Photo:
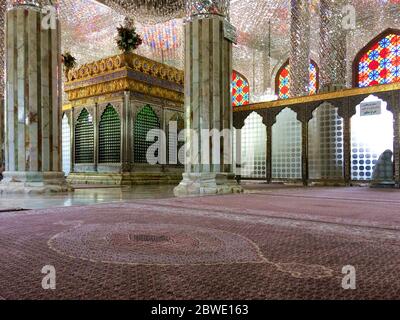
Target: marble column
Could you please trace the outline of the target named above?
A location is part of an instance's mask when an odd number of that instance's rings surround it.
[[[0,98],[0,174],[1,174],[4,168],[3,169],[4,159],[4,128],[4,99],[1,95]]]
[[[346,60],[347,52],[346,54],[347,42],[346,37],[347,31],[343,26],[344,15],[342,11],[347,2],[344,0],[321,0],[320,3],[320,83],[320,92],[330,92],[339,90],[346,87],[346,69],[347,65]]]
[[[2,1],[0,4],[0,173],[1,173],[4,160],[4,84],[5,76],[4,72],[5,62],[4,56],[5,52],[5,32],[4,28],[5,24],[6,1]]]
[[[233,134],[232,125],[233,119],[231,101],[230,85],[232,69],[232,38],[228,36],[230,30],[227,16],[229,1],[221,1],[214,0],[206,2],[188,1],[189,18],[185,26],[185,100],[186,156],[185,171],[182,182],[174,191],[176,196],[217,194],[241,192],[242,189],[235,179],[233,171]],[[209,136],[212,129],[216,134],[225,133],[218,146],[216,140]]]
[[[60,26],[58,21],[53,29],[42,23],[45,16],[40,7],[32,1],[25,1],[24,5],[16,4],[7,11],[6,18],[6,53],[7,69],[5,109],[5,123],[6,127],[5,138],[5,162],[6,166],[3,180],[0,184],[0,193],[35,193],[62,192],[68,190],[62,170],[61,161],[61,128],[60,87],[61,71],[60,46]]]
[[[290,51],[290,71],[289,75],[290,83],[290,91],[289,93],[290,97],[303,96],[308,95],[309,89],[309,74],[310,52],[310,9],[308,1],[291,0],[290,11],[290,40],[291,44]]]

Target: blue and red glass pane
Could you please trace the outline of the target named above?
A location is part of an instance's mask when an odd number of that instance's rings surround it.
[[[287,99],[289,98],[289,94],[290,86],[289,80],[290,64],[286,64],[286,65],[281,71],[279,75],[278,84],[278,95],[279,99]],[[318,89],[317,86],[317,77],[318,79],[317,69],[316,65],[312,62],[311,62],[309,72],[310,76],[309,87],[309,94],[311,95],[316,94]]]
[[[231,90],[232,92],[232,105],[235,107],[249,104],[250,100],[250,96],[249,95],[250,91],[250,87],[248,81],[239,74],[238,73],[234,71],[232,74]]]
[[[317,92],[317,76],[318,78],[317,71],[317,67],[312,63],[310,63],[310,72],[309,89],[309,94],[312,95],[316,94]]]
[[[278,95],[280,99],[288,99],[289,97],[289,91],[290,87],[289,78],[290,66],[288,63],[285,68],[282,69],[279,75],[279,88]]]
[[[400,82],[400,35],[389,34],[373,45],[360,59],[358,66],[358,87],[367,87],[381,84],[385,84],[397,82]]]

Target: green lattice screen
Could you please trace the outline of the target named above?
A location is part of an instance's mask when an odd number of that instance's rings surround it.
[[[157,116],[149,105],[146,105],[137,115],[134,126],[134,163],[147,163],[146,153],[149,147],[154,144],[154,141],[146,141],[147,134],[150,130],[155,129],[160,129],[160,122]]]
[[[108,105],[102,115],[100,120],[99,129],[99,163],[119,163],[121,159],[121,122],[118,114],[112,106]]]
[[[92,119],[90,119],[90,113],[85,109],[83,109],[80,114],[77,121],[75,128],[75,163],[94,163],[94,128]]]
[[[176,162],[180,165],[178,155],[179,155],[179,151],[183,146],[185,142],[183,141],[178,141],[179,135],[182,130],[184,130],[184,120],[180,114],[174,114],[169,121],[169,122],[173,122],[173,121],[177,122],[177,136],[171,135],[169,133],[169,129],[167,133],[168,135],[167,142],[168,140],[168,158],[170,162]],[[170,123],[167,124],[170,125]]]

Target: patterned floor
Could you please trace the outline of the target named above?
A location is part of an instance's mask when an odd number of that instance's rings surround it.
[[[29,211],[0,213],[0,299],[357,299],[398,299],[400,295],[400,196],[399,191],[358,188],[288,188],[259,186],[253,188],[251,194],[201,198],[140,200],[80,207],[68,207]],[[342,285],[342,267],[350,264],[356,268],[357,290],[343,290]],[[56,268],[56,290],[43,290],[41,268],[50,264]]]

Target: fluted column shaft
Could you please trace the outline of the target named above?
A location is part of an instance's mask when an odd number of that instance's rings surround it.
[[[1,168],[4,160],[3,156],[4,152],[4,93],[5,87],[4,89],[5,77],[4,71],[5,63],[5,32],[4,28],[5,24],[6,5],[6,1],[2,1],[0,4],[0,168]]]
[[[223,38],[223,18],[211,18],[209,19],[196,19],[186,25],[186,33],[187,57],[185,68],[186,81],[185,86],[185,105],[190,108],[187,114],[187,128],[191,129],[200,134],[202,129],[210,130],[215,128],[219,131],[232,128],[232,111],[229,79],[232,72],[232,43]],[[192,153],[187,170],[191,172],[232,172],[232,164],[207,164],[205,157],[209,158],[211,163],[217,157],[223,158],[223,152],[233,152],[229,150],[223,150],[224,146],[221,143],[221,150],[209,149],[208,155],[201,152],[204,139],[199,139],[199,147],[190,149]],[[208,145],[212,145],[210,140]]]
[[[290,71],[289,75],[290,83],[290,91],[289,93],[290,97],[303,96],[308,94],[309,88],[309,74],[310,52],[310,10],[308,1],[291,0],[290,15],[290,20],[291,24],[290,29],[290,40],[291,44],[290,51]]]
[[[60,83],[61,74],[60,45],[60,29],[58,20],[56,29],[43,28],[42,23],[43,15],[39,7],[29,6],[17,6],[7,11],[6,46],[7,71],[5,115],[6,130],[5,135],[5,154],[6,170],[0,191],[27,191],[31,192],[30,187],[40,192],[53,191],[62,191],[66,187],[57,187],[65,184],[61,163],[61,142]]]
[[[195,18],[187,22],[185,28],[185,125],[187,130],[186,141],[186,151],[187,156],[183,181],[174,191],[177,196],[193,194],[209,194],[238,192],[240,188],[234,179],[233,169],[232,126],[233,117],[230,87],[232,68],[232,42],[225,37],[224,28],[225,17],[217,15],[211,15],[200,18]],[[211,134],[211,130],[215,130],[215,134],[222,134],[225,129],[228,134],[223,139],[219,139],[221,145],[217,148],[212,136],[204,136],[204,133]]]

